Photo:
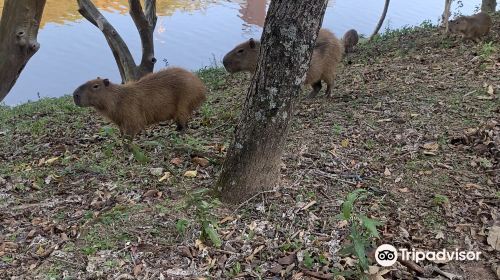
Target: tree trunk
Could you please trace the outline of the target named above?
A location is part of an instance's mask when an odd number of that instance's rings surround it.
[[[496,4],[497,6],[496,0],[482,0],[481,11],[483,12],[490,13],[494,13],[496,10]]]
[[[328,0],[291,1],[287,0],[272,0],[268,11],[262,36],[260,53],[258,65],[250,86],[235,135],[234,141],[228,151],[217,186],[223,201],[231,203],[238,203],[261,191],[273,188],[279,183],[281,158],[294,107],[299,98],[301,86],[305,79],[310,62],[313,49],[326,8]]]
[[[80,14],[101,30],[105,37],[112,51],[124,83],[128,81],[137,80],[146,74],[152,72],[155,64],[153,34],[157,22],[156,9],[156,0],[145,0],[145,9],[144,11],[139,0],[129,0],[130,10],[130,14],[140,35],[143,53],[140,65],[136,64],[126,44],[115,28],[111,25],[90,0],[77,0]]]
[[[370,41],[375,37],[373,36],[377,35],[385,20],[385,19],[388,9],[390,1],[391,0],[385,0],[385,3],[383,11],[378,23],[374,31],[370,37],[369,39]]]
[[[5,98],[14,85],[25,66],[29,60],[38,50],[40,46],[37,40],[37,36],[44,7],[47,0],[5,0],[0,24],[0,102]]]
[[[444,30],[445,34],[449,33],[449,18],[451,14],[451,5],[453,1],[454,0],[445,0],[445,8],[442,17],[442,25],[444,26]]]

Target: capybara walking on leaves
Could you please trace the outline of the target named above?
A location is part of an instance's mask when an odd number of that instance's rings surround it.
[[[321,81],[324,81],[327,85],[326,95],[331,95],[331,89],[336,73],[337,68],[342,59],[343,49],[342,43],[337,39],[333,33],[325,29],[321,29],[319,33],[313,53],[310,68],[306,77],[305,84],[310,84],[313,88],[310,97],[315,97],[322,88]],[[233,73],[243,71],[254,72],[256,68],[260,51],[260,42],[251,38],[250,40],[240,44],[224,56],[223,60],[223,64],[228,72]]]
[[[353,51],[354,47],[358,42],[359,40],[359,36],[356,30],[354,29],[349,29],[344,35],[342,40],[344,45],[345,50],[344,48],[345,53],[349,53]]]
[[[450,31],[454,33],[458,33],[462,35],[464,40],[472,40],[479,43],[479,38],[487,34],[492,26],[492,21],[490,16],[487,13],[481,12],[471,16],[461,16],[454,20],[450,21],[449,25]]]
[[[172,119],[176,122],[178,131],[187,128],[187,123],[194,110],[198,108],[205,99],[206,88],[203,82],[194,74],[181,68],[168,68],[158,72],[149,74],[139,80],[123,84],[113,84],[107,79],[98,78],[87,82],[76,89],[73,94],[75,104],[81,107],[94,107],[98,112],[112,121],[119,127],[122,134],[132,138],[148,125]]]

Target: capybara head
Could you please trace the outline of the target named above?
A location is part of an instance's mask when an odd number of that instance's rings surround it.
[[[451,32],[455,33],[466,29],[467,24],[467,20],[465,18],[461,17],[458,18],[450,21],[449,24],[449,28]]]
[[[94,106],[103,103],[99,101],[102,101],[105,97],[104,93],[110,85],[110,81],[107,79],[102,79],[98,78],[87,82],[80,86],[74,91],[73,96],[75,104],[80,107],[85,107]]]
[[[252,38],[245,42],[240,44],[233,49],[224,56],[223,60],[223,64],[225,68],[229,73],[233,73],[243,71],[254,71],[256,67],[260,49],[260,42],[255,40]]]

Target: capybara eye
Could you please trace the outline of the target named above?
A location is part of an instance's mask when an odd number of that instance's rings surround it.
[[[236,52],[238,53],[243,53],[244,51],[244,49],[241,49]]]
[[[95,84],[93,87],[93,89],[98,89],[99,88],[99,84]]]

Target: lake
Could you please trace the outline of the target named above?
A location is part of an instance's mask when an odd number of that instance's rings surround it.
[[[9,106],[46,97],[55,97],[71,94],[76,87],[86,81],[98,77],[106,77],[116,82],[122,81],[112,54],[101,32],[79,15],[75,0],[47,0],[38,39],[42,47],[30,60],[13,89],[3,102]],[[219,65],[223,55],[237,44],[252,37],[259,38],[265,18],[266,8],[269,2],[265,0],[232,1],[216,0],[157,0],[158,21],[154,35],[157,63],[154,69],[160,69],[166,65],[179,66],[193,70],[208,66]],[[384,0],[330,0],[322,27],[332,30],[340,37],[347,29],[355,28],[360,33],[368,35],[372,32],[383,8]],[[382,31],[387,28],[393,29],[407,25],[417,25],[427,20],[437,23],[444,7],[444,1],[432,0],[411,1],[407,0],[392,0]],[[137,62],[140,58],[141,47],[138,33],[128,13],[128,1],[93,0],[96,5],[119,32],[127,43]],[[480,0],[464,1],[463,7],[453,6],[452,11],[457,13],[471,14],[480,6]],[[1,9],[4,0],[0,0]]]

